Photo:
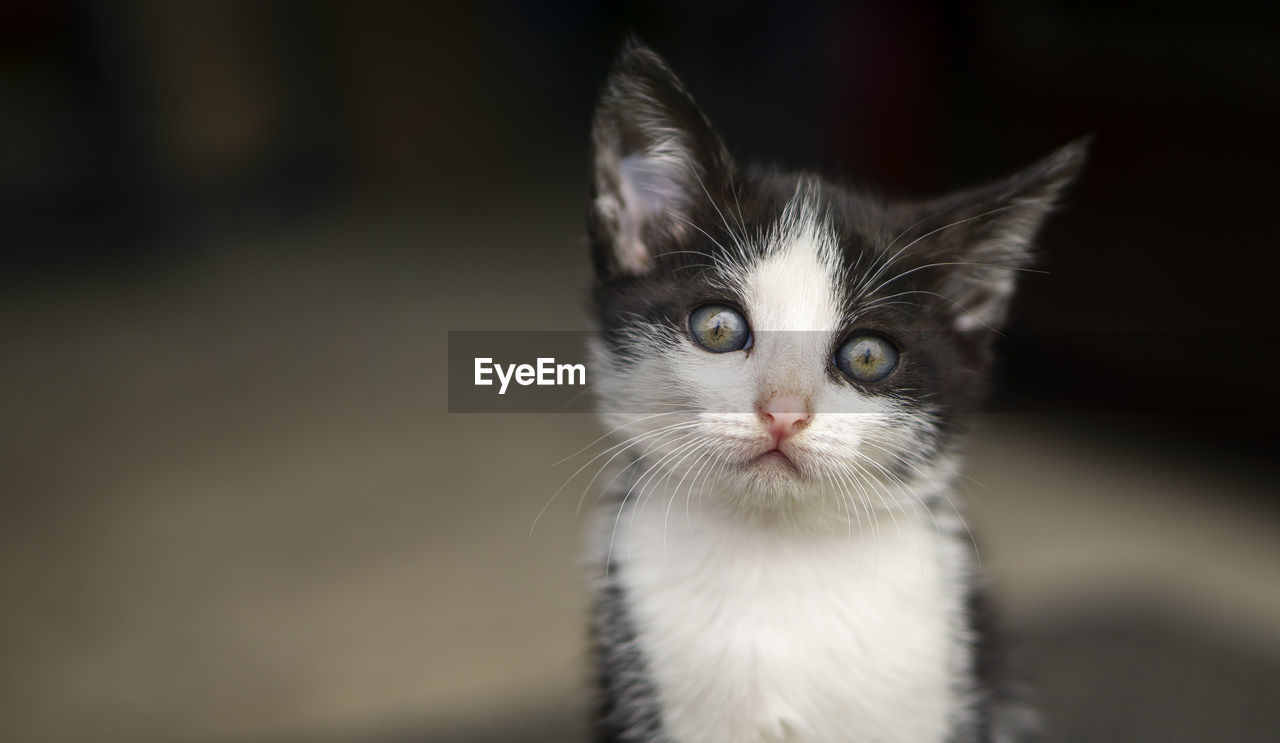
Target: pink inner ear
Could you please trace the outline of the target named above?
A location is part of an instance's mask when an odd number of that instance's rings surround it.
[[[604,212],[611,212],[615,218],[616,232],[614,242],[614,252],[619,267],[622,271],[630,273],[642,273],[649,268],[649,253],[640,236],[641,218],[628,206],[631,202],[631,189],[627,181],[622,181],[620,188],[623,204],[619,204],[613,197],[602,197],[597,200],[597,208]]]
[[[652,253],[643,240],[644,227],[660,221],[667,224],[672,232],[679,232],[680,215],[685,209],[688,197],[681,172],[691,167],[682,159],[668,153],[644,153],[624,157],[619,164],[619,196],[622,202],[618,217],[617,259],[622,269],[634,272],[648,270]]]
[[[618,168],[625,196],[630,208],[646,219],[683,206],[687,198],[684,174],[690,166],[683,159],[671,153],[654,153],[632,154],[622,159]]]

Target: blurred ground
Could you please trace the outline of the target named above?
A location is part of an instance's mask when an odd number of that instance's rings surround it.
[[[523,204],[496,220],[353,209],[289,226],[251,225],[201,237],[185,261],[153,267],[151,275],[111,274],[11,289],[0,297],[0,473],[0,739],[13,742],[582,740],[584,605],[577,554],[581,524],[572,484],[529,532],[536,514],[573,469],[552,465],[598,435],[594,421],[582,416],[447,415],[443,374],[446,330],[581,327],[578,295],[544,288],[586,281],[577,211]],[[1280,720],[1280,518],[1272,501],[1276,468],[1128,424],[1064,414],[991,416],[975,442],[967,487],[986,565],[999,586],[1059,741],[1277,740]]]

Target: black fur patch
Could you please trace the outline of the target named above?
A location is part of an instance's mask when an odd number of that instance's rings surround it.
[[[974,722],[970,728],[956,731],[947,743],[981,743],[989,741],[1004,743],[1031,743],[1041,738],[1037,718],[1026,699],[1026,690],[1012,664],[1008,646],[987,592],[982,586],[975,586],[970,589],[967,602],[967,619],[976,639],[973,647],[972,684],[976,698]]]
[[[597,743],[664,743],[667,739],[663,731],[660,708],[647,671],[646,662],[638,646],[628,611],[624,592],[616,581],[610,581],[595,597],[592,637],[595,659],[597,696],[595,708],[594,739]]]

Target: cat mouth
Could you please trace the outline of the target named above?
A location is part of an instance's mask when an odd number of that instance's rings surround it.
[[[761,454],[750,463],[755,466],[759,466],[777,468],[783,468],[798,473],[799,469],[792,459],[784,452],[778,448],[773,448]]]

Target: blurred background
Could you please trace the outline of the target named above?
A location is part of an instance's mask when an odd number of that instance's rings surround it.
[[[1043,274],[1024,278],[994,397],[974,443],[965,487],[972,522],[1055,741],[1277,741],[1280,730],[1280,515],[1274,433],[1280,400],[1267,348],[1274,349],[1280,104],[1280,22],[1245,3],[958,2],[846,3],[473,3],[447,9],[406,2],[6,2],[0,6],[0,736],[4,741],[585,741],[585,601],[579,564],[581,479],[551,497],[581,461],[554,466],[601,433],[588,415],[447,415],[444,354],[447,330],[582,329],[587,130],[592,102],[619,41],[634,31],[670,60],[739,157],[819,169],[901,195],[925,196],[1007,174],[1085,132],[1096,136],[1088,171],[1044,233]]]

